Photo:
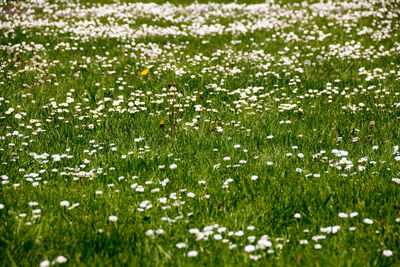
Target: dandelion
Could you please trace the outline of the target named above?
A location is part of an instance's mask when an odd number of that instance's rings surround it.
[[[140,72],[140,75],[144,76],[148,74],[150,71],[150,70],[146,68],[145,70],[144,68],[144,70]]]

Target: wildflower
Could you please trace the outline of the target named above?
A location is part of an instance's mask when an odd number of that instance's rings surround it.
[[[176,244],[176,247],[180,249],[181,248],[186,248],[187,246],[187,244],[183,242],[179,242],[181,243]]]
[[[249,253],[250,252],[252,252],[256,250],[256,247],[253,245],[248,245],[244,248],[245,250],[245,251]]]
[[[315,244],[314,247],[314,248],[318,250],[322,248],[323,247],[319,244]]]
[[[145,234],[147,235],[145,236],[153,236],[154,234],[154,230],[150,229],[148,230],[147,230]]]
[[[177,168],[177,164],[171,164],[170,167],[170,169],[176,169]]]
[[[387,257],[389,257],[393,255],[393,252],[390,250],[383,250],[382,254]]]
[[[261,257],[261,255],[249,255],[249,258],[252,260],[256,261],[260,259]]]
[[[60,206],[65,207],[69,207],[70,206],[70,202],[66,200],[64,200],[60,202]]]
[[[196,257],[198,254],[198,252],[194,250],[190,251],[189,251],[187,255],[189,256],[187,257]]]
[[[49,260],[45,260],[40,263],[40,267],[46,267],[50,266],[50,261]]]
[[[370,225],[374,223],[373,220],[369,219],[370,218],[366,218],[362,221],[366,224],[369,224]]]
[[[215,234],[214,237],[215,240],[221,240],[222,239],[222,235],[218,234]]]
[[[140,75],[144,76],[148,74],[150,71],[150,70],[146,68],[145,70],[144,68],[144,70],[140,72]]]
[[[114,222],[116,222],[118,219],[118,217],[113,215],[110,215],[109,217],[109,221]]]
[[[244,232],[240,230],[234,233],[236,237],[237,236],[243,236],[244,234]]]
[[[57,263],[61,263],[59,264],[67,262],[67,258],[61,255],[59,256],[55,259],[56,264]]]
[[[350,214],[351,219],[352,218],[358,216],[358,212],[353,212],[351,213]]]

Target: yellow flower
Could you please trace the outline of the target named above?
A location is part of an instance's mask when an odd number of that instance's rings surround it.
[[[145,69],[139,73],[143,76],[147,75],[150,71],[149,69]]]

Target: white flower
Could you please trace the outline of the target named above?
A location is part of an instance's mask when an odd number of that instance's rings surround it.
[[[167,198],[165,197],[161,198],[159,198],[158,201],[163,204],[165,204],[167,202]]]
[[[147,235],[145,236],[153,236],[154,234],[154,230],[150,229],[148,230],[147,230],[145,234]]]
[[[177,168],[177,164],[171,164],[170,167],[170,169],[176,169]]]
[[[0,209],[4,209],[5,205],[4,204],[0,204]]]
[[[156,232],[156,234],[160,235],[165,233],[166,232],[162,229],[157,229]]]
[[[189,251],[187,255],[189,256],[187,257],[196,257],[198,254],[198,252],[194,250],[190,251]]]
[[[118,219],[118,217],[113,215],[110,215],[109,217],[109,221],[114,222],[116,222]]]
[[[71,206],[70,205],[70,202],[66,200],[64,200],[60,202],[60,206],[67,207]]]
[[[46,267],[50,266],[50,261],[49,260],[45,260],[40,263],[40,267]]]
[[[179,242],[181,243],[176,244],[176,247],[180,249],[181,248],[186,248],[187,246],[187,244],[183,242]]]
[[[323,247],[319,244],[315,244],[314,247],[316,249],[320,249]]]
[[[255,260],[256,261],[260,259],[261,257],[261,255],[249,255],[249,257],[251,260]]]
[[[61,263],[59,264],[67,262],[67,258],[61,255],[59,256],[55,259],[56,264],[57,263]]]
[[[257,175],[253,175],[252,177],[251,175],[251,180],[255,181],[256,179],[257,181],[258,177]]]
[[[249,253],[250,252],[251,252],[255,251],[256,247],[253,245],[248,245],[244,248],[245,250],[245,251]]]
[[[272,242],[268,240],[265,238],[261,238],[261,239],[257,241],[257,247],[263,249],[267,248],[265,247],[270,247],[272,246]]]
[[[191,198],[194,198],[195,196],[195,194],[191,192],[187,193],[187,196]]]
[[[304,245],[308,244],[308,240],[301,240],[298,242],[302,245]]]
[[[237,236],[243,236],[244,234],[244,232],[240,230],[234,233],[236,237]]]
[[[383,250],[383,252],[382,252],[384,256],[389,257],[393,255],[393,252],[390,250]]]
[[[189,233],[192,234],[198,234],[200,231],[196,228],[191,228],[190,230],[189,228]]]
[[[374,223],[373,220],[369,219],[370,218],[366,218],[362,221],[366,224],[370,224],[370,225]]]
[[[353,212],[351,213],[350,214],[351,219],[352,218],[358,216],[358,212]]]
[[[348,218],[348,214],[344,213],[343,214],[342,212],[337,215],[341,218]]]
[[[294,218],[298,218],[297,219],[301,218],[301,214],[299,213],[295,213],[294,216]]]
[[[215,240],[221,240],[222,239],[222,235],[218,234],[215,234],[214,237]]]

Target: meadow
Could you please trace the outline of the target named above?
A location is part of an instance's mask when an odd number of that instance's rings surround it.
[[[0,8],[0,266],[277,266],[400,266],[400,5],[398,1],[293,1],[279,0],[226,2],[158,1],[154,2],[41,0],[1,1]]]

